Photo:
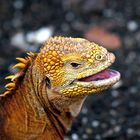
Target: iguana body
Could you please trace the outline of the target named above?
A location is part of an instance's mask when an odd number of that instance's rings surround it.
[[[106,89],[110,87],[118,81],[120,77],[119,73],[113,70],[105,70],[114,62],[115,58],[113,54],[108,52],[105,48],[101,47],[94,43],[80,38],[55,37],[49,39],[43,46],[38,54],[34,54],[30,53],[26,59],[20,58],[16,58],[21,61],[21,62],[14,66],[14,68],[18,67],[22,70],[17,74],[13,76],[9,76],[5,79],[11,79],[12,83],[6,85],[7,91],[1,95],[2,97],[0,101],[0,140],[46,140],[62,140],[68,129],[71,125],[73,120],[79,113],[82,105],[85,99],[88,94],[95,93]]]

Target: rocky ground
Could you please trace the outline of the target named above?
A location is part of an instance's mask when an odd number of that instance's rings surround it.
[[[44,40],[43,35],[47,38],[52,35],[62,35],[76,37],[83,37],[96,42],[106,47],[117,55],[117,60],[113,66],[113,68],[119,70],[122,75],[122,79],[116,87],[106,91],[102,94],[91,95],[86,101],[81,113],[76,120],[68,134],[66,140],[140,140],[140,0],[120,0],[116,1],[104,0],[47,0],[0,0],[0,92],[4,91],[5,82],[4,77],[13,71],[11,68],[16,61],[14,60],[15,56],[24,56],[26,51],[36,51],[40,48],[40,43]]]

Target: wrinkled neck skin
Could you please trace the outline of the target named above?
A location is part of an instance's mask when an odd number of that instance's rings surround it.
[[[71,125],[73,120],[79,113],[81,109],[83,103],[86,97],[85,96],[79,97],[66,97],[57,93],[51,91],[51,89],[48,89],[45,79],[45,78],[38,67],[34,64],[32,63],[25,75],[24,79],[20,83],[16,92],[9,96],[5,98],[5,102],[0,106],[1,113],[0,111],[0,119],[4,121],[0,123],[3,127],[0,133],[0,139],[3,140],[7,139],[22,140],[26,139],[31,140],[35,139],[38,140],[46,139],[53,140],[63,140],[64,137],[68,129]]]

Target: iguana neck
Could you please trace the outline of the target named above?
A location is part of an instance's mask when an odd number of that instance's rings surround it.
[[[2,111],[0,115],[4,121],[4,133],[8,134],[7,138],[21,139],[26,138],[30,139],[34,138],[41,139],[46,137],[51,139],[49,140],[55,140],[53,139],[61,140],[66,133],[68,128],[71,126],[72,121],[75,116],[77,116],[81,108],[81,106],[84,100],[84,97],[73,98],[71,99],[67,97],[64,97],[60,95],[55,93],[48,89],[46,83],[45,78],[40,71],[35,63],[33,62],[29,67],[25,74],[25,75],[22,80],[19,84],[17,90],[11,95],[5,98],[5,103],[3,100],[3,108],[4,114]]]

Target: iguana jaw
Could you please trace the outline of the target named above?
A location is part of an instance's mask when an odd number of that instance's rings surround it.
[[[109,88],[119,81],[120,77],[120,73],[117,71],[109,69],[105,69],[105,70],[99,72],[95,74],[87,76],[84,78],[74,80],[71,84],[64,89],[59,92],[63,94],[64,94],[64,95],[72,97],[77,96],[81,96],[95,93],[100,92]],[[107,73],[108,73],[106,78],[105,76],[104,78],[104,72]],[[101,77],[98,79],[96,79],[96,77]]]
[[[113,85],[117,82],[119,81],[120,77],[120,73],[117,71],[110,69],[107,68],[109,67],[113,64],[115,60],[115,56],[111,53],[108,53],[108,57],[107,61],[106,61],[102,64],[97,67],[98,68],[92,69],[91,67],[90,72],[89,72],[85,75],[84,76],[84,77],[79,78],[75,81],[78,86],[85,86],[97,88],[102,88],[109,87]]]
[[[113,54],[109,54],[108,56],[108,60],[104,62],[102,62],[98,67],[92,66],[88,68],[90,69],[84,69],[86,70],[81,73],[78,73],[78,76],[73,80],[65,87],[58,92],[65,95],[73,97],[74,96],[86,95],[96,93],[104,90],[109,88],[119,81],[120,77],[120,73],[114,70],[109,69],[107,68],[113,64],[115,60],[115,56]]]
[[[103,70],[95,74],[87,76],[87,77],[76,80],[75,83],[78,85],[86,86],[90,87],[88,86],[92,87],[90,86],[99,87],[112,86],[114,84],[119,81],[120,77],[120,73],[117,71],[110,69],[106,69],[104,70]]]

